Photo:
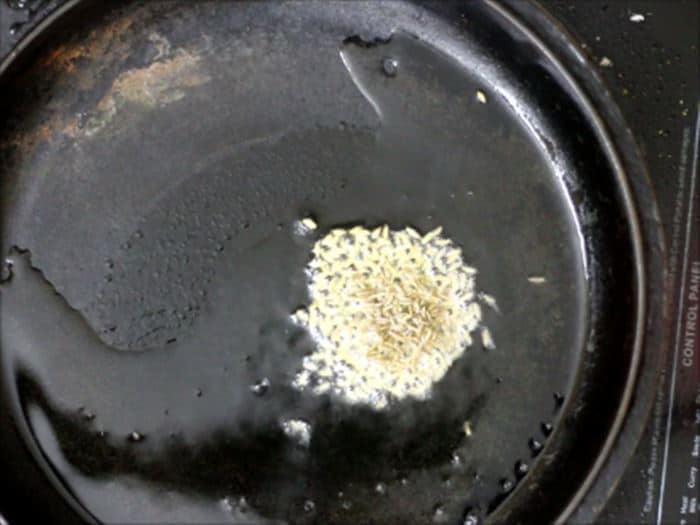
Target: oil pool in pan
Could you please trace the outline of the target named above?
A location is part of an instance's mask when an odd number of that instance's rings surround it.
[[[98,248],[87,234],[86,280],[101,275],[88,292],[70,291],[80,277],[53,262],[46,231],[32,222],[28,201],[18,198],[4,243],[19,247],[8,256],[2,286],[2,356],[7,384],[15,385],[14,398],[44,456],[76,500],[94,517],[105,522],[153,521],[336,523],[454,523],[467,519],[476,523],[518,484],[550,433],[558,406],[571,378],[584,318],[585,270],[577,223],[566,193],[544,152],[506,100],[456,60],[411,33],[397,30],[379,41],[357,37],[340,41],[320,28],[312,41],[325,70],[310,84],[333,86],[338,95],[322,111],[305,98],[300,107],[292,129],[271,118],[266,132],[234,147],[226,137],[237,110],[214,122],[217,145],[191,164],[187,175],[175,163],[160,184],[142,186],[152,194],[136,212],[128,207],[100,210],[120,225]],[[406,249],[438,250],[439,261],[451,264],[461,293],[449,316],[439,302],[427,304],[451,326],[464,321],[462,332],[441,334],[453,347],[428,356],[440,362],[432,380],[403,385],[404,397],[387,386],[351,393],[363,385],[325,375],[328,354],[322,329],[314,330],[314,276],[329,269],[314,267],[315,243],[334,236],[354,245],[374,235]],[[232,70],[255,66],[302,82],[308,75],[289,53],[309,45],[281,46],[272,36],[261,42],[254,28],[217,32],[178,43],[177,13],[170,13],[173,35],[148,37],[141,71],[168,63],[187,85],[152,84],[147,74],[122,73],[111,81],[118,94],[107,97],[61,145],[62,164],[43,165],[52,175],[32,182],[34,204],[50,197],[53,184],[73,185],[63,213],[74,218],[84,188],[100,202],[98,182],[75,177],[107,143],[118,152],[134,147],[119,126],[140,130],[140,140],[154,140],[153,129],[165,129],[219,92],[232,88]],[[375,348],[391,373],[401,369],[383,346]],[[197,56],[217,49],[220,71]],[[96,172],[98,181],[119,163],[116,155]],[[257,95],[273,105],[274,86]],[[299,37],[292,25],[280,34],[291,41]],[[186,129],[174,126],[170,140],[183,139]],[[149,173],[123,175],[134,185]],[[531,221],[545,216],[546,227],[526,227]],[[233,37],[259,46],[228,45]],[[409,264],[397,278],[411,278]],[[111,198],[129,193],[120,185]],[[473,335],[479,344],[464,352]],[[136,113],[150,110],[148,123]]]

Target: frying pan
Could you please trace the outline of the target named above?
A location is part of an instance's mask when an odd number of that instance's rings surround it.
[[[175,1],[69,2],[23,41],[0,69],[2,83],[0,152],[3,271],[1,298],[3,512],[11,523],[31,519],[104,522],[489,523],[591,522],[612,490],[641,433],[664,350],[663,248],[653,195],[635,144],[603,85],[567,35],[537,5],[520,2],[189,2]],[[380,411],[298,392],[288,386],[303,356],[313,351],[313,340],[289,321],[289,313],[309,301],[304,270],[313,240],[296,234],[294,223],[309,214],[319,223],[319,234],[345,224],[413,226],[424,232],[439,225],[462,247],[465,261],[478,269],[477,285],[497,299],[499,312],[484,312],[497,349],[469,348],[425,401],[407,400]],[[313,431],[308,449],[291,444],[279,427],[285,417],[308,421]],[[249,388],[265,378],[271,386],[261,396]]]

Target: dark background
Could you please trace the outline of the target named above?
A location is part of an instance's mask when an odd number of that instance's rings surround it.
[[[621,109],[640,146],[656,190],[669,258],[670,328],[671,336],[668,368],[662,377],[652,417],[632,462],[600,518],[599,523],[657,523],[661,480],[664,476],[664,451],[668,401],[673,381],[673,365],[678,308],[685,308],[679,298],[686,251],[690,260],[699,260],[697,230],[686,231],[691,220],[697,228],[697,215],[689,217],[689,204],[698,194],[690,195],[698,103],[698,38],[700,2],[696,0],[577,0],[541,0],[541,4],[563,24],[596,66]],[[679,510],[690,464],[685,433],[693,433],[692,393],[687,387],[698,379],[695,365],[690,383],[681,376],[675,386],[673,422],[665,480],[663,522],[683,523]],[[26,32],[65,0],[0,0],[0,57],[4,57]],[[643,22],[634,22],[629,19],[634,14],[644,15]],[[689,523],[698,523],[699,514],[687,517]],[[692,246],[686,250],[686,239],[691,239]]]

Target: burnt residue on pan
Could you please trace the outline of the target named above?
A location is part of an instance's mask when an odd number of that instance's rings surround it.
[[[188,520],[195,522],[420,523],[482,519],[510,495],[529,493],[545,522],[572,490],[563,482],[561,498],[543,496],[537,484],[571,455],[573,443],[595,453],[615,406],[599,408],[600,431],[584,447],[574,438],[594,390],[587,378],[604,365],[624,377],[629,342],[608,324],[612,306],[600,296],[620,297],[620,312],[634,296],[629,259],[609,260],[610,248],[632,245],[614,176],[588,122],[538,50],[504,28],[504,21],[483,5],[467,4],[454,25],[450,13],[457,4],[426,8],[412,3],[133,2],[106,9],[67,39],[56,37],[9,84],[14,103],[1,108],[7,125],[0,133],[2,247],[7,271],[0,288],[2,375],[19,420],[74,500],[99,521]],[[298,220],[313,215],[319,236],[338,226],[379,224],[428,232],[439,226],[461,247],[466,264],[477,268],[480,287],[498,298],[498,310],[483,309],[496,346],[471,347],[454,363],[428,399],[399,401],[382,410],[347,405],[342,399],[299,392],[291,384],[315,341],[289,316],[308,300],[307,266],[315,237],[298,233]],[[584,457],[571,466],[572,485],[590,469]],[[615,357],[600,357],[601,340],[624,349]],[[619,313],[616,324],[631,327],[631,314]]]

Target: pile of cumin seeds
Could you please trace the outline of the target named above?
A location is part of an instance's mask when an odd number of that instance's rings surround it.
[[[476,270],[464,264],[460,247],[442,235],[441,227],[423,235],[411,227],[394,231],[385,225],[372,229],[361,227],[333,229],[314,244],[308,269],[311,303],[293,314],[294,321],[307,328],[316,341],[316,351],[302,359],[302,367],[293,380],[293,386],[300,390],[310,389],[317,394],[332,393],[349,403],[365,404],[377,409],[385,408],[392,399],[428,399],[433,385],[443,377],[452,364],[472,342],[472,332],[480,326],[481,310],[475,290]]]

